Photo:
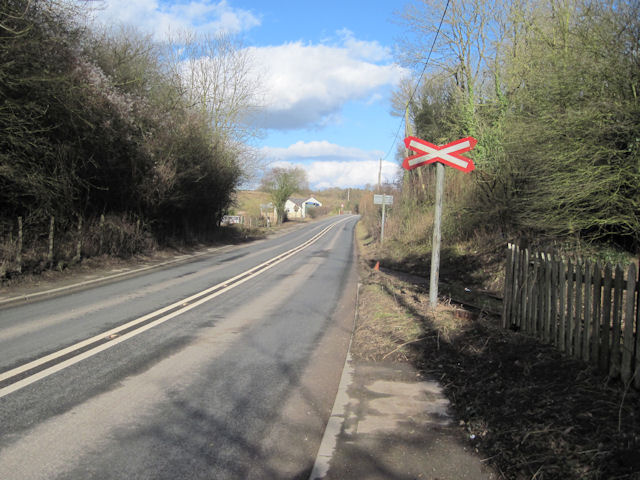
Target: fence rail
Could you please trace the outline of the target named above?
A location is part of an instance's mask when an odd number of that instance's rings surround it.
[[[619,378],[624,382],[632,382],[635,388],[640,389],[640,336],[638,332],[640,317],[637,268],[632,263],[625,272],[621,266],[602,265],[587,261],[562,259],[549,253],[533,252],[509,243],[507,253],[503,314],[503,328],[515,328],[538,337],[545,342],[553,344],[570,356],[591,362],[613,378]]]

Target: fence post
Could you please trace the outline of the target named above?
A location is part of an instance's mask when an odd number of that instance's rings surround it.
[[[582,347],[582,359],[585,361],[589,361],[590,355],[590,347],[591,325],[592,321],[591,316],[591,306],[592,298],[591,294],[592,290],[592,266],[590,262],[586,260],[584,268],[585,273],[584,282],[585,287],[584,292],[584,311]]]
[[[520,250],[517,244],[514,244],[514,262],[512,284],[511,311],[510,320],[510,324],[507,326],[513,325],[517,325],[517,303],[519,284],[519,274]]]
[[[620,376],[620,353],[621,343],[622,303],[624,280],[624,271],[620,265],[617,265],[615,269],[615,276],[613,301],[612,324],[611,345],[610,356],[609,375],[613,378]]]
[[[550,300],[551,304],[550,315],[551,320],[549,328],[549,342],[557,346],[558,315],[558,289],[561,284],[559,276],[560,266],[560,261],[556,255],[552,254],[551,259],[551,284],[552,286]]]
[[[100,217],[99,230],[99,248],[98,255],[101,255],[103,252],[104,231],[105,216],[102,213]]]
[[[529,280],[528,276],[529,258],[529,251],[526,247],[522,253],[522,280],[520,296],[521,299],[520,304],[520,326],[523,332],[529,330],[527,315],[527,304],[528,284]]]
[[[604,274],[604,280],[602,306],[601,343],[600,367],[602,371],[608,371],[610,348],[611,324],[611,304],[612,282],[612,273],[610,265],[605,265]]]
[[[505,268],[505,278],[503,298],[503,307],[502,324],[503,328],[507,328],[509,325],[509,319],[511,312],[511,300],[512,296],[511,293],[513,274],[513,244],[508,243],[507,250],[507,256]]]
[[[78,224],[77,233],[78,237],[76,247],[76,254],[73,260],[74,262],[78,262],[81,260],[82,240],[82,226],[83,222],[81,216],[79,216],[78,219]]]
[[[567,283],[566,308],[566,320],[565,324],[566,328],[565,335],[564,351],[569,355],[573,355],[573,325],[574,321],[573,314],[574,288],[574,272],[572,260],[568,258],[567,265],[567,269],[566,273]]]
[[[539,255],[540,261],[540,270],[538,286],[537,311],[537,319],[539,332],[538,337],[542,340],[546,340],[545,309],[545,302],[546,290],[545,285],[546,273],[548,266],[546,260],[546,255],[541,251]]]
[[[632,363],[634,351],[634,328],[635,320],[634,313],[636,302],[636,265],[632,263],[629,267],[626,288],[627,293],[625,306],[623,346],[621,372],[621,378],[624,383],[628,382],[633,371],[633,367]],[[640,334],[636,331],[636,335]]]
[[[16,260],[18,273],[22,273],[22,261],[23,239],[23,220],[22,216],[18,216],[18,240]]]
[[[49,247],[47,260],[50,268],[52,268],[53,264],[54,254],[54,237],[55,221],[55,217],[51,216],[50,222],[49,237]]]
[[[538,264],[537,253],[532,253],[531,258],[533,261],[533,271],[528,283],[528,288],[527,317],[528,329],[533,335],[537,335],[537,330],[535,312],[536,301],[535,294],[535,287],[537,282],[538,270]]]
[[[601,354],[600,344],[601,324],[601,301],[603,280],[601,267],[599,262],[595,262],[593,274],[593,288],[592,331],[592,337],[591,342],[592,346],[591,357],[592,361],[595,365],[599,365],[599,358]]]
[[[577,358],[581,358],[582,354],[581,350],[582,346],[583,324],[582,319],[583,305],[582,301],[583,279],[583,265],[581,259],[577,259],[575,267],[575,304],[574,311],[575,315],[574,319],[573,348],[573,356]]]
[[[640,390],[640,291],[637,294],[636,308],[635,323],[635,360],[634,381],[634,385],[636,389]]]

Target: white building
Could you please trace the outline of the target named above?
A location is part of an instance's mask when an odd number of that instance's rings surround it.
[[[323,204],[312,196],[306,199],[302,198],[291,198],[286,201],[284,207],[285,213],[289,219],[298,218],[306,218],[306,210],[308,206],[318,207]]]

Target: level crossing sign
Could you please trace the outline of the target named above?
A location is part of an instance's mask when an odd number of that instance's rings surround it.
[[[417,154],[404,159],[402,167],[408,170],[414,169],[420,166],[435,162],[439,162],[465,172],[469,172],[475,169],[475,165],[471,159],[459,154],[469,151],[474,148],[478,141],[473,137],[468,137],[440,146],[435,145],[431,143],[416,137],[411,136],[405,138],[404,141],[406,148],[412,150]]]

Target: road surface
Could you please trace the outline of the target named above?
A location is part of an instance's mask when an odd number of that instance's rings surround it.
[[[352,329],[356,287],[353,232],[358,216],[341,216],[306,225],[284,235],[197,259],[196,261],[59,297],[0,310],[0,479],[175,479],[186,478],[245,479],[308,478],[333,402]]]

